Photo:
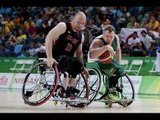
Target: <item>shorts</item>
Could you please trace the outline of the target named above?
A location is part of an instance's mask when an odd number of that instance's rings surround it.
[[[57,60],[59,64],[58,67],[59,71],[63,73],[65,72],[69,72],[67,73],[73,77],[71,78],[76,78],[77,74],[81,73],[81,72],[84,67],[83,65],[77,58],[68,56],[60,56]]]
[[[100,68],[101,72],[107,75],[108,75],[109,79],[115,72],[120,72],[120,75],[122,71],[123,73],[123,69],[117,61],[113,60],[112,62],[108,64],[104,64],[98,61],[97,62]]]

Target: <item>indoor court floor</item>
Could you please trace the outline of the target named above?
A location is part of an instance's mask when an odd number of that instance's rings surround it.
[[[117,104],[114,104],[113,103],[112,108],[107,108],[104,103],[98,102],[93,102],[86,108],[78,108],[68,107],[66,108],[65,104],[63,104],[59,103],[55,106],[53,101],[49,100],[43,104],[39,106],[34,107],[26,104],[25,105],[22,96],[21,91],[14,91],[10,92],[5,90],[0,90],[0,113],[160,113],[160,97],[148,96],[141,95],[136,95],[135,101],[129,106],[125,108]]]

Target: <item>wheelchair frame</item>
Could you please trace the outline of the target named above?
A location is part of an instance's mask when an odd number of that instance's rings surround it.
[[[90,98],[89,100],[89,104],[90,104],[94,101],[104,102],[110,109],[112,107],[112,103],[117,103],[125,107],[129,106],[134,100],[135,98],[135,93],[133,84],[131,80],[127,74],[128,73],[126,73],[118,79],[118,84],[115,86],[118,87],[122,90],[121,94],[119,91],[118,94],[119,99],[118,101],[114,101],[108,100],[103,99],[104,94],[106,94],[106,96],[109,92],[109,77],[104,73],[103,73],[100,71],[98,66],[96,65],[94,65],[92,64],[96,62],[91,62],[86,64],[89,69],[88,70],[90,74],[92,70],[93,71],[97,71],[97,75],[98,75],[102,76],[95,82],[99,83],[100,86],[96,86],[98,87],[94,89],[93,90],[91,85],[89,85],[90,91],[91,94],[91,90],[95,95],[93,98],[89,97]],[[126,100],[122,99],[123,94],[124,95],[125,95],[130,98],[124,99]],[[91,80],[92,82],[92,79],[88,79]],[[94,82],[93,84],[95,84]],[[128,87],[130,88],[127,88]],[[97,93],[94,93],[95,92]]]
[[[56,64],[54,64],[52,68],[47,67],[46,60],[46,58],[43,58],[41,62],[33,66],[32,69],[29,70],[25,78],[22,88],[22,96],[25,104],[27,104],[33,106],[38,106],[44,103],[50,99],[52,95],[52,101],[55,101],[55,105],[57,102],[66,103],[66,108],[69,104],[69,106],[76,107],[82,107],[80,108],[87,106],[89,93],[88,83],[86,78],[82,72],[79,75],[76,85],[80,90],[80,92],[77,96],[81,99],[75,100],[70,100],[59,96],[57,90],[58,92],[57,87],[63,83],[60,78],[61,76],[60,72],[58,70],[58,65]],[[31,85],[30,82],[31,79],[35,79],[34,80],[35,85]],[[42,68],[46,70],[41,70]]]

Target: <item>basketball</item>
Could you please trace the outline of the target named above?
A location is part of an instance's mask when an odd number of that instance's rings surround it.
[[[112,62],[113,58],[113,57],[109,51],[108,50],[106,51],[101,55],[99,57],[99,61],[103,63],[103,64],[107,64]]]

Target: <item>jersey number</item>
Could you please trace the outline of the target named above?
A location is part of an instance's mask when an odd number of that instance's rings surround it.
[[[72,44],[68,43],[66,49],[65,47],[65,51],[70,52],[72,48]]]

